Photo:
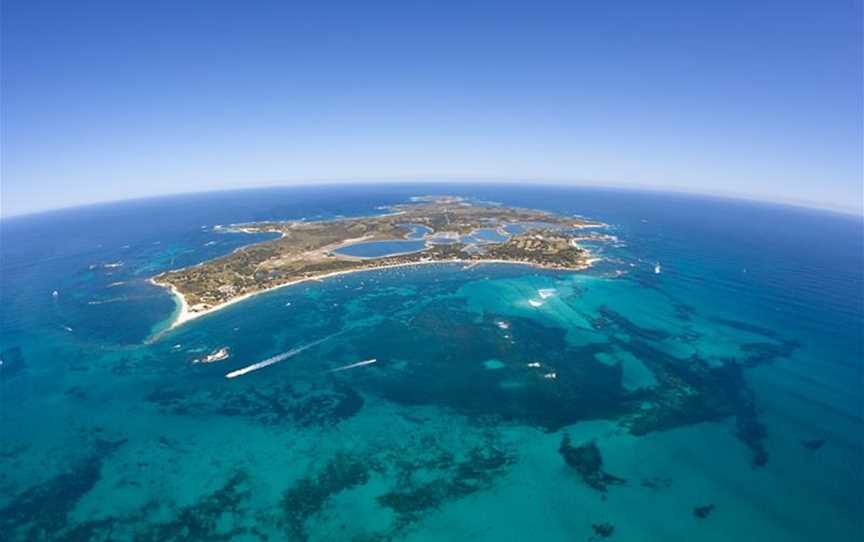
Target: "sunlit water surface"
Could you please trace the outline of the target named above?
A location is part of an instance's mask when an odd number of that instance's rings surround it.
[[[8,220],[2,223],[0,366],[0,540],[592,540],[862,540],[862,289],[862,226],[859,218],[785,207],[667,195],[544,187],[416,186],[301,188],[207,194],[109,205]],[[565,273],[502,265],[431,265],[352,274],[269,292],[162,334],[176,306],[169,294],[146,280],[164,270],[195,264],[269,237],[218,232],[212,226],[249,221],[367,215],[427,193],[448,193],[602,220],[617,240],[591,245],[604,260],[586,273]],[[226,373],[310,345],[261,370],[226,380]],[[193,362],[224,346],[231,357],[208,365]]]

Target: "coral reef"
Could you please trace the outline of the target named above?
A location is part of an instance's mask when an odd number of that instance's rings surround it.
[[[621,485],[626,484],[626,480],[612,475],[603,470],[603,460],[599,448],[594,440],[579,446],[572,446],[570,434],[564,433],[558,451],[568,465],[577,471],[584,482],[597,491],[606,492],[609,485]]]
[[[602,523],[592,524],[592,529],[595,535],[590,539],[593,540],[599,538],[608,538],[612,536],[615,531],[615,527],[613,524],[606,522]]]
[[[368,482],[370,466],[364,462],[348,454],[342,453],[330,460],[318,474],[308,476],[299,480],[290,488],[284,492],[281,504],[284,528],[287,534],[291,535],[291,540],[304,541],[308,539],[306,531],[306,520],[319,513],[329,498],[337,493]]]
[[[69,515],[80,499],[94,487],[101,477],[102,464],[106,457],[124,444],[126,439],[111,441],[99,439],[94,443],[91,455],[77,465],[66,470],[60,474],[34,486],[13,497],[11,501],[0,510],[0,531],[11,540],[53,540],[57,539],[82,540],[88,539],[80,537],[81,530],[73,532],[69,522]]]
[[[302,391],[289,384],[276,381],[266,386],[242,387],[221,384],[207,388],[184,389],[179,387],[159,389],[147,395],[145,400],[157,404],[162,410],[180,415],[208,415],[241,416],[265,425],[292,423],[302,427],[334,425],[357,414],[364,406],[364,398],[354,388],[337,382]]]
[[[694,507],[693,512],[694,516],[700,519],[704,519],[708,517],[715,508],[715,504],[709,504],[707,505]]]

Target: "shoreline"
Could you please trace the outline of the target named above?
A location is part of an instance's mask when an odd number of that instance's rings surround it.
[[[484,263],[497,264],[519,265],[551,270],[570,271],[584,271],[602,258],[588,257],[584,266],[569,268],[548,267],[538,263],[512,260],[490,259],[473,260],[467,259],[433,260],[402,263],[372,267],[331,272],[320,275],[301,278],[256,291],[247,293],[220,304],[200,311],[192,312],[184,295],[171,283],[161,283],[150,277],[149,282],[154,285],[163,288],[167,288],[178,301],[179,310],[170,325],[162,330],[150,339],[152,341],[157,339],[162,335],[188,322],[220,310],[260,294],[310,281],[322,281],[329,278],[354,273],[432,264],[472,264],[471,268]]]

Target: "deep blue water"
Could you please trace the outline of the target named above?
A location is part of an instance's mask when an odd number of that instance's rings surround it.
[[[588,540],[603,522],[615,526],[614,540],[861,539],[864,471],[864,233],[861,218],[793,207],[667,194],[542,186],[440,185],[303,187],[203,194],[102,205],[4,220],[0,225],[0,458],[0,531],[11,540],[60,539],[190,539],[369,539]],[[422,194],[451,194],[600,220],[618,240],[590,245],[604,260],[586,273],[547,272],[513,266],[429,266],[354,274],[263,294],[149,340],[165,327],[176,307],[170,295],[147,280],[159,272],[204,261],[269,237],[214,231],[212,226],[253,221],[367,215]],[[563,459],[565,433],[574,445],[597,443],[605,471],[627,482],[599,490]],[[224,373],[322,339],[326,341],[266,369],[228,381]],[[651,408],[668,414],[645,433],[631,428]],[[224,345],[232,357],[213,365],[191,362]],[[705,402],[691,405],[681,381],[705,393]],[[376,364],[334,373],[330,370],[374,357]],[[714,504],[705,518],[693,511]]]

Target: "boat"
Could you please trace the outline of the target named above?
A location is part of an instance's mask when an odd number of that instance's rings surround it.
[[[219,349],[212,352],[199,360],[195,360],[195,362],[206,363],[211,363],[219,361],[226,359],[230,356],[230,352],[228,347],[223,347]]]

